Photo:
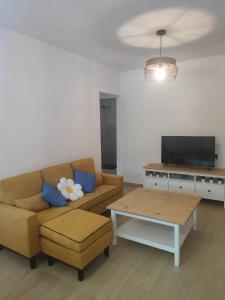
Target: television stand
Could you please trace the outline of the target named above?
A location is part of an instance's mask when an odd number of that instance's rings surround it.
[[[180,167],[174,165],[154,164],[150,164],[143,167],[143,186],[147,188],[166,191],[179,192],[186,193],[192,195],[196,195],[206,199],[221,201],[223,201],[225,209],[225,169],[211,168]]]

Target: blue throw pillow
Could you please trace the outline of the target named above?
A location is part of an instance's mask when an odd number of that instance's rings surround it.
[[[95,191],[96,177],[94,174],[89,173],[80,171],[81,170],[77,169],[74,172],[74,179],[75,183],[76,183],[81,185],[84,192],[87,193],[93,192]]]
[[[63,196],[58,190],[58,189],[51,185],[46,182],[45,181],[42,185],[42,196],[44,200],[45,201],[51,205],[54,206],[58,207],[62,207],[67,205],[67,201],[66,200]]]

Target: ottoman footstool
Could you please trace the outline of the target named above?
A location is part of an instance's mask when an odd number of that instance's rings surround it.
[[[113,236],[112,229],[112,223],[110,219],[100,215],[82,210],[76,209],[47,222],[40,226],[40,231],[42,248],[42,252],[48,256],[48,264],[51,265],[54,263],[54,259],[57,259],[78,269],[78,279],[83,280],[83,271],[86,266],[103,251],[104,251],[106,258],[109,254],[109,247],[112,243]]]

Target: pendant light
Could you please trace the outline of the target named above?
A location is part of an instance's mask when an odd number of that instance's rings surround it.
[[[156,32],[157,36],[161,37],[160,38],[160,55],[159,57],[152,58],[147,60],[144,72],[146,81],[171,81],[176,79],[178,68],[176,65],[176,59],[174,58],[168,57],[164,57],[161,55],[162,53],[162,37],[167,34],[166,30],[162,29]]]

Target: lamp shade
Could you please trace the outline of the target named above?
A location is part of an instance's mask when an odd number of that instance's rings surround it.
[[[176,65],[176,59],[169,57],[156,57],[154,58],[149,59],[146,61],[146,65],[144,70],[145,78],[148,81],[171,81],[176,79],[178,68]]]

